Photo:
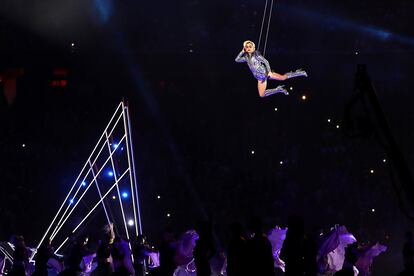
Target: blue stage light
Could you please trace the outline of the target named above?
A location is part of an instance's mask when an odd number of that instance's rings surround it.
[[[120,145],[117,143],[113,143],[112,146],[115,151],[118,147]]]
[[[128,198],[129,195],[128,192],[122,192],[122,197],[124,198]]]
[[[305,9],[299,6],[289,5],[291,6],[286,6],[289,11],[296,16],[300,16],[312,21],[318,22],[323,26],[329,26],[329,29],[335,31],[339,29],[347,30],[357,32],[361,34],[365,34],[383,41],[389,41],[391,40],[410,45],[414,45],[414,37],[397,33],[386,29],[381,26],[368,25],[362,22],[355,21],[351,19],[343,18],[339,16],[335,16],[321,13],[315,10]]]
[[[107,0],[93,0],[96,9],[98,13],[98,18],[101,24],[107,23],[111,16],[113,12],[113,1]]]
[[[86,182],[84,180],[82,183],[82,186],[86,186]]]
[[[74,203],[74,198],[70,199],[69,203],[72,204]]]
[[[107,174],[109,177],[113,177],[114,175],[113,171],[111,170],[112,171],[108,171]]]

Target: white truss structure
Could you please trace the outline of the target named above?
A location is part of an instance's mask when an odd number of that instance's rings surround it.
[[[115,207],[122,218],[117,217],[121,229],[115,224],[118,234],[123,235],[129,240],[142,234],[142,227],[138,188],[135,170],[130,121],[128,107],[121,101],[84,165],[60,207],[37,246],[31,257],[32,260],[36,251],[47,238],[55,245],[57,255],[70,238],[75,235],[88,219],[99,210],[103,210],[105,214],[105,220],[109,223],[115,222],[111,210]],[[73,213],[80,209],[84,212],[75,216]]]

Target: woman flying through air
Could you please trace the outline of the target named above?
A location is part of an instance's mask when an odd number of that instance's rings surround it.
[[[303,76],[307,77],[307,73],[303,70],[297,70],[293,72],[289,72],[283,75],[271,71],[269,62],[257,51],[256,51],[254,42],[248,40],[243,43],[243,49],[236,58],[235,61],[240,63],[243,62],[247,62],[248,65],[255,78],[258,80],[258,91],[260,97],[266,97],[272,95],[276,93],[282,93],[288,96],[288,91],[280,85],[273,89],[267,89],[267,79],[271,79],[276,80],[283,81],[290,78],[296,77]]]

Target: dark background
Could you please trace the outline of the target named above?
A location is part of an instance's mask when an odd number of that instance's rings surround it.
[[[354,94],[354,80],[357,64],[366,64],[396,139],[410,167],[414,164],[413,153],[412,73],[414,37],[411,1],[311,1],[276,1],[271,20],[266,56],[274,70],[281,73],[300,68],[307,70],[310,77],[286,81],[286,87],[293,89],[290,96],[276,95],[262,100],[257,96],[256,82],[245,64],[233,62],[245,39],[258,40],[265,1],[115,1],[106,0],[66,1],[3,0],[0,4],[0,71],[2,75],[0,103],[0,190],[0,237],[6,240],[11,233],[21,233],[30,241],[38,241],[85,161],[119,101],[125,98],[130,105],[144,232],[155,242],[166,224],[172,224],[178,233],[192,226],[195,221],[208,217],[212,219],[218,240],[224,245],[227,225],[234,220],[246,221],[250,216],[260,214],[268,227],[286,224],[287,215],[294,213],[303,215],[309,231],[327,229],[335,224],[344,224],[362,242],[379,241],[389,246],[388,252],[377,258],[374,269],[385,275],[401,270],[403,234],[413,226],[402,214],[390,180],[387,156],[375,133],[370,131],[369,116],[357,108],[358,118],[366,135],[352,139],[341,131],[345,106]],[[22,68],[24,72],[17,77],[15,100],[8,101],[4,87],[5,76],[14,68]],[[57,78],[53,73],[55,68],[66,68],[67,87],[52,87],[50,82]],[[280,83],[270,82],[272,88]]]

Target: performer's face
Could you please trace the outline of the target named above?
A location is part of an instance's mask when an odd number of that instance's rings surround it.
[[[248,53],[253,53],[255,50],[255,48],[253,44],[251,43],[247,43],[244,47],[244,51]]]

